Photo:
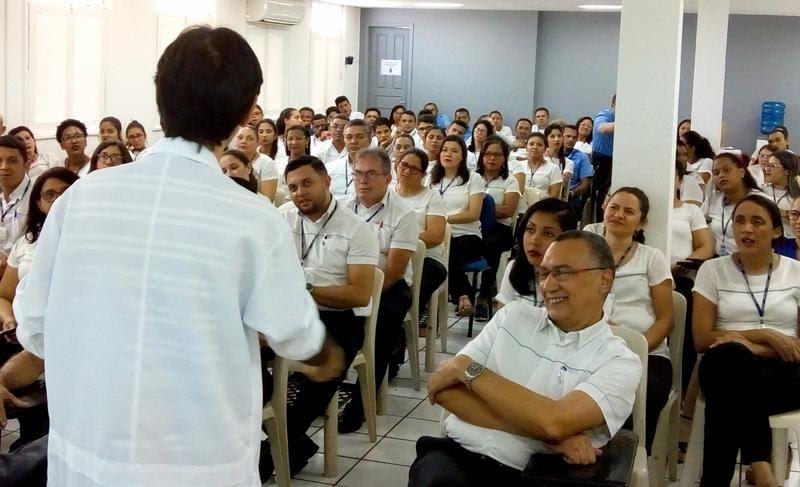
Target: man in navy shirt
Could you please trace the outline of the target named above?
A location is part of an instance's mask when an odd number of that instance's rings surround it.
[[[615,110],[616,94],[611,99],[611,106],[600,111],[594,118],[592,146],[592,160],[595,172],[594,185],[595,214],[598,221],[602,221],[603,210],[602,205],[611,185],[613,146],[615,123]]]
[[[574,170],[569,185],[568,200],[578,218],[581,219],[585,198],[590,188],[590,181],[594,174],[594,170],[588,155],[581,151],[574,148],[578,135],[578,128],[574,125],[564,125],[563,132],[564,156],[570,159],[574,162]]]

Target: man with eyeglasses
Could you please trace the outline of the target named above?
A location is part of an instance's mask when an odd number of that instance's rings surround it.
[[[547,451],[561,454],[568,464],[593,464],[601,447],[615,435],[631,413],[643,365],[621,338],[614,336],[603,310],[603,303],[613,284],[614,264],[612,253],[602,237],[581,231],[569,231],[559,235],[544,256],[538,275],[546,308],[536,308],[517,302],[504,306],[481,332],[453,358],[443,363],[428,382],[429,401],[453,413],[444,420],[445,438],[421,437],[417,443],[417,457],[410,469],[409,486],[419,487],[437,485],[522,485],[522,472],[532,454]]]
[[[327,170],[331,180],[330,190],[334,197],[339,200],[345,199],[354,194],[353,161],[356,153],[369,147],[371,143],[371,127],[367,122],[361,119],[356,119],[344,123],[344,138],[345,150],[340,158],[326,164]],[[338,117],[333,124],[343,122]]]
[[[366,149],[356,153],[353,168],[355,192],[348,200],[346,206],[377,230],[380,253],[378,266],[385,274],[380,303],[375,340],[375,384],[381,384],[395,345],[399,350],[398,355],[403,353],[403,321],[411,305],[411,291],[412,275],[410,261],[417,245],[419,226],[414,210],[388,189],[391,179],[391,164],[388,155],[380,149]],[[339,418],[339,431],[343,433],[354,432],[360,428],[365,418],[361,395],[355,392]]]
[[[349,122],[348,118],[343,115],[337,115],[329,123],[331,138],[323,142],[315,144],[317,149],[316,153],[312,154],[327,164],[331,162],[335,161],[345,155],[346,144],[344,137],[344,130]]]
[[[87,130],[85,125],[80,121],[73,119],[66,119],[57,126],[56,133],[56,139],[62,149],[66,152],[67,156],[64,162],[64,166],[82,177],[89,173],[90,157],[85,152],[87,144]]]
[[[5,269],[7,258],[13,245],[26,228],[32,180],[26,175],[31,163],[28,159],[25,145],[14,136],[0,136],[0,188],[2,188],[2,197],[0,201],[0,254],[0,272]]]

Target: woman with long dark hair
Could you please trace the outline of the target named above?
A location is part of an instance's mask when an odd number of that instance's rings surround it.
[[[687,146],[688,156],[688,162],[687,171],[699,174],[702,179],[703,184],[706,185],[711,177],[713,172],[713,162],[715,158],[715,154],[709,141],[698,133],[689,129],[681,137]]]
[[[563,128],[558,124],[554,123],[549,125],[544,131],[546,146],[546,151],[545,158],[560,167],[562,175],[562,193],[569,188],[569,183],[574,171],[574,161],[565,157],[564,153],[563,138]]]
[[[479,119],[473,126],[472,135],[467,146],[467,150],[477,158],[481,154],[483,142],[490,136],[494,135],[494,129],[491,121],[484,119]]]
[[[800,196],[800,185],[798,181],[798,163],[797,156],[788,151],[779,151],[773,153],[763,167],[765,182],[763,189],[764,193],[780,208],[783,225],[783,239],[788,240],[795,240],[795,235],[787,213],[791,209],[793,201]],[[791,248],[795,247],[794,241],[786,243]]]
[[[258,138],[259,152],[275,160],[281,157],[279,150],[279,145],[277,133],[277,126],[273,120],[266,118],[259,121],[256,127]]]
[[[575,145],[575,148],[591,156],[592,152],[592,146],[591,148],[593,131],[593,118],[588,116],[580,117],[575,125],[578,129],[578,139]]]
[[[24,144],[26,148],[28,161],[32,161],[28,171],[28,176],[32,179],[34,179],[51,167],[58,165],[60,161],[55,155],[48,153],[40,153],[34,136],[32,132],[28,127],[23,126],[19,126],[10,130],[8,135],[14,136]]]
[[[96,170],[102,169],[132,162],[133,158],[124,143],[118,139],[112,138],[100,143],[95,150],[90,161],[89,171],[90,173]]]

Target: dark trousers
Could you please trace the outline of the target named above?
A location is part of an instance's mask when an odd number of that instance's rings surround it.
[[[595,217],[598,222],[603,221],[603,211],[602,206],[606,196],[610,190],[612,173],[612,157],[607,155],[594,152],[592,156],[592,161],[595,173],[593,182],[594,192]]]
[[[9,450],[11,452],[23,446],[48,434],[49,428],[49,416],[46,402],[27,408],[15,408],[12,416],[18,420],[20,426],[19,433],[19,438],[10,445]],[[18,344],[10,344],[0,339],[0,365],[4,364],[14,356],[23,351],[23,347]]]
[[[668,399],[672,383],[672,365],[670,360],[661,356],[649,355],[648,360],[648,371],[646,399],[646,448],[649,456],[656,431],[659,415]]]
[[[522,472],[481,454],[468,451],[451,438],[438,438],[423,436],[418,439],[416,445],[417,456],[410,468],[408,487],[477,487],[494,486],[513,487],[525,485],[530,485],[530,480],[523,482]]]
[[[287,428],[290,458],[298,445],[298,441],[303,437],[313,421],[324,413],[327,405],[346,376],[346,369],[342,376],[332,381],[321,383],[309,380],[305,375],[297,373],[290,375],[290,381],[297,385],[297,395],[291,403],[287,405]],[[329,336],[343,349],[346,363],[351,363],[363,343],[364,337],[364,317],[356,317],[351,310],[337,311],[320,310],[319,315],[325,326]],[[266,347],[262,347],[262,379],[264,404],[272,397],[273,387],[272,377],[265,366],[267,361],[275,357],[274,351]]]
[[[448,286],[451,299],[454,303],[458,303],[459,298],[464,295],[468,296],[473,303],[475,299],[475,291],[470,283],[468,278],[462,269],[465,264],[478,259],[482,256],[483,250],[483,244],[481,238],[475,235],[463,235],[465,236],[451,237],[451,242],[449,258]]]
[[[704,356],[699,367],[699,383],[706,401],[705,420],[702,486],[713,487],[730,484],[735,469],[737,452],[741,451],[741,464],[749,464],[759,461],[770,461],[773,446],[771,432],[768,419],[770,415],[800,409],[800,365],[755,356],[745,346],[735,343],[729,343],[712,348]],[[787,445],[773,445],[784,449]]]
[[[693,298],[692,289],[694,285],[694,281],[686,276],[673,276],[675,284],[675,290],[683,296],[686,300],[686,312],[682,361],[682,393],[685,393],[689,385],[691,378],[697,359],[697,354],[693,338],[692,324]]]
[[[512,245],[512,227],[505,225],[494,221],[494,225],[486,232],[483,235],[484,256],[492,270],[483,272],[481,281],[480,292],[487,300],[490,299],[492,287],[495,283],[495,277],[499,266],[501,255],[504,251],[510,250]]]
[[[46,435],[11,453],[0,455],[0,485],[7,487],[45,487],[47,480],[47,446],[48,438]]]
[[[421,318],[432,295],[447,278],[447,269],[439,262],[427,256],[424,261],[421,279],[419,302],[419,318]]]

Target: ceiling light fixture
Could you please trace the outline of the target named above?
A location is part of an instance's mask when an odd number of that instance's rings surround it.
[[[577,7],[585,10],[598,11],[620,11],[623,7],[620,5],[598,4],[582,4]]]
[[[456,8],[463,7],[463,3],[439,2],[413,2],[412,6],[419,8],[441,8],[445,9],[450,8]]]

